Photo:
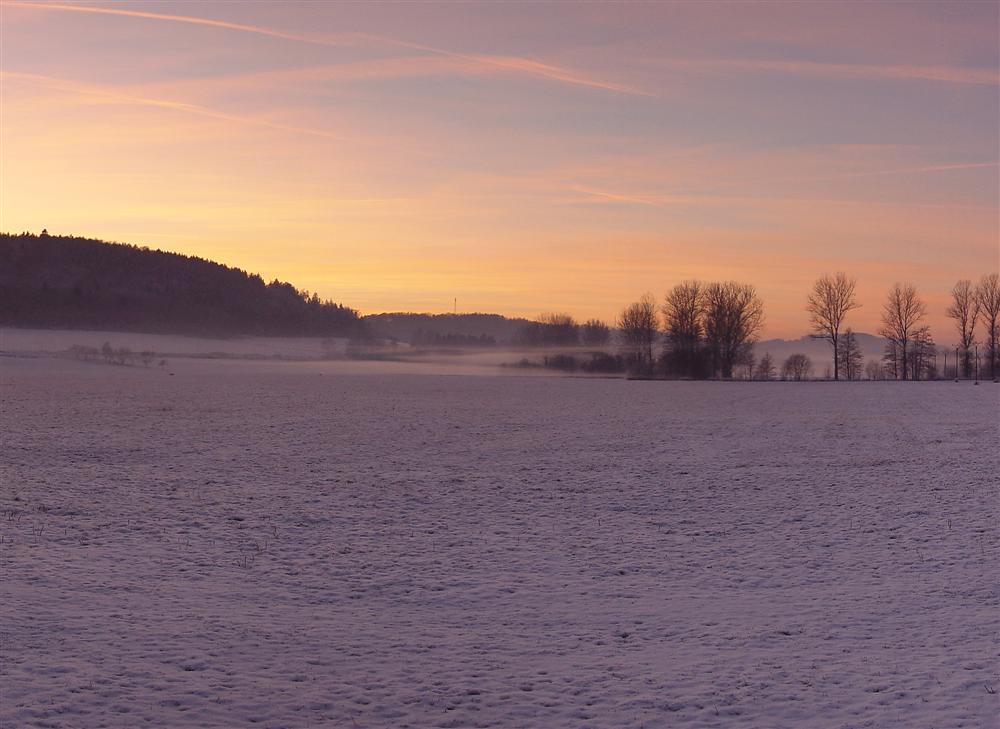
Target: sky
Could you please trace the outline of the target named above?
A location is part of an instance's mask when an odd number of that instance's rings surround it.
[[[1000,3],[478,3],[194,2],[43,3],[3,0],[0,11],[0,229],[82,235],[196,255],[287,281],[366,312],[453,310],[532,316],[548,310],[613,320],[623,306],[647,291],[659,297],[683,279],[740,280],[756,285],[768,312],[764,336],[797,337],[809,330],[804,298],[817,275],[842,270],[857,277],[861,307],[848,321],[859,331],[875,331],[886,290],[895,281],[913,282],[928,302],[933,331],[942,345],[955,337],[944,311],[954,281],[998,270],[1000,256]]]

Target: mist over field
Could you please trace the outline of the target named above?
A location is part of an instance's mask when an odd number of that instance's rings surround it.
[[[358,361],[408,362],[412,364],[466,366],[470,372],[480,369],[495,375],[499,366],[507,373],[527,361],[533,371],[541,369],[547,356],[569,353],[585,360],[592,349],[585,346],[563,347],[521,347],[508,343],[484,348],[458,345],[410,345],[405,342],[395,345],[373,343],[354,345],[346,338],[232,336],[227,338],[152,334],[111,331],[34,329],[0,327],[0,354],[51,356],[55,355],[73,357],[73,347],[101,348],[105,341],[117,348],[126,348],[135,353],[151,350],[158,358],[272,359],[302,361],[354,359]],[[829,346],[823,341],[804,337],[798,341],[770,340],[756,344],[758,351],[769,353],[779,361],[796,352],[806,352],[819,364],[829,357]],[[876,355],[885,344],[872,336],[873,343],[866,342],[867,350]]]

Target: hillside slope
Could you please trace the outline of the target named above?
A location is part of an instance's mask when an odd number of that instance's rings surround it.
[[[209,335],[310,336],[354,336],[366,331],[356,311],[296,289],[293,285],[276,280],[267,284],[260,276],[203,259],[134,246],[66,236],[0,234],[0,325],[23,327],[118,330]]]

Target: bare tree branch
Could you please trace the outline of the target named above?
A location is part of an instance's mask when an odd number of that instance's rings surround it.
[[[705,308],[704,285],[697,281],[687,281],[677,285],[666,295],[663,310],[665,329],[669,346],[670,363],[676,373],[689,377],[703,376],[703,358],[700,351],[704,330],[703,323]]]
[[[753,286],[732,281],[723,283],[710,283],[705,288],[705,317],[704,321],[705,337],[716,366],[722,377],[728,379],[732,377],[734,365],[747,355],[763,325],[764,318],[763,305]]]
[[[619,316],[618,323],[625,343],[637,358],[641,369],[652,367],[653,357],[653,346],[659,334],[657,319],[656,302],[651,294],[645,294],[637,301],[626,307]]]
[[[985,330],[985,340],[989,365],[990,377],[995,379],[1000,371],[1000,276],[996,272],[983,276],[976,288],[976,298],[982,314]]]
[[[882,326],[879,333],[888,340],[900,352],[901,370],[895,375],[902,379],[908,379],[910,372],[908,365],[909,347],[920,322],[924,319],[927,313],[926,306],[919,297],[914,285],[896,283],[890,290],[882,311]]]
[[[860,307],[855,298],[856,280],[847,276],[844,272],[838,272],[832,276],[827,274],[820,277],[814,284],[812,292],[808,296],[807,310],[810,315],[810,321],[815,332],[829,341],[833,349],[834,367],[834,379],[839,381],[840,359],[839,354],[840,330],[846,316],[850,311]]]
[[[975,328],[980,312],[980,301],[970,280],[961,280],[956,283],[951,292],[952,303],[946,311],[947,316],[955,320],[959,338],[959,346],[961,350],[963,373],[966,378],[970,377],[972,368],[971,350],[975,343]]]

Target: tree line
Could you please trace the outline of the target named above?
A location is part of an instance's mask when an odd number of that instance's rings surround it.
[[[167,360],[158,356],[156,352],[151,350],[144,350],[137,353],[126,347],[114,347],[108,342],[104,342],[101,348],[87,345],[72,345],[68,350],[70,355],[77,359],[85,361],[96,361],[100,359],[108,364],[129,365],[140,362],[147,368],[158,359],[161,367],[166,366]]]
[[[485,334],[480,335],[428,332],[419,328],[412,337],[410,343],[416,346],[449,347],[495,347],[497,343],[495,337]]]
[[[659,306],[651,293],[624,308],[615,323],[619,340],[619,355],[611,359],[593,354],[592,360],[580,368],[607,372],[618,366],[637,374],[700,378],[716,377],[731,378],[736,367],[749,361],[753,347],[764,321],[763,303],[753,286],[733,281],[707,283],[688,281],[674,287],[666,296],[663,304]],[[547,313],[522,328],[516,343],[531,346],[580,346],[601,350],[612,342],[612,329],[607,323],[593,318],[579,325],[571,315],[563,313]],[[572,362],[565,356],[548,358],[559,368],[566,369]]]
[[[593,371],[627,370],[635,374],[690,379],[733,378],[738,371],[744,377],[763,380],[777,379],[800,380],[812,378],[813,364],[805,354],[793,354],[779,367],[767,353],[757,362],[753,351],[764,323],[764,304],[752,285],[735,281],[707,282],[692,280],[675,285],[659,303],[651,293],[624,307],[616,320],[618,354],[610,356],[604,351],[612,341],[612,327],[596,318],[579,325],[569,313],[547,313],[523,326],[515,342],[523,345],[556,347],[583,346],[597,350],[589,361],[578,362],[571,354],[551,355],[544,360],[549,367]],[[819,276],[807,296],[805,307],[813,336],[828,342],[831,349],[831,374],[833,380],[880,379],[919,380],[947,376],[947,366],[939,367],[938,353],[947,361],[948,351],[938,349],[926,323],[927,305],[911,283],[896,283],[889,289],[882,307],[878,333],[886,342],[881,360],[864,360],[855,332],[846,323],[851,312],[861,307],[856,297],[856,279],[843,272]],[[977,284],[962,279],[951,289],[951,303],[945,313],[955,322],[957,341],[954,360],[955,376],[973,377],[978,362],[984,361],[983,373],[994,379],[1000,374],[1000,275],[993,273],[984,275]]]
[[[969,279],[959,280],[950,292],[951,302],[945,313],[954,321],[957,337],[955,352],[955,374],[970,378],[979,374],[979,344],[983,344],[984,369],[991,379],[996,379],[1000,371],[1000,275],[993,273],[983,276],[975,286]],[[887,340],[883,361],[884,374],[893,379],[914,380],[935,378],[948,373],[938,371],[937,359],[938,351],[929,327],[926,323],[927,306],[912,284],[895,284],[890,290],[882,310],[880,334]],[[983,339],[977,338],[977,328],[982,329]],[[949,353],[947,348],[942,351],[945,361]]]

